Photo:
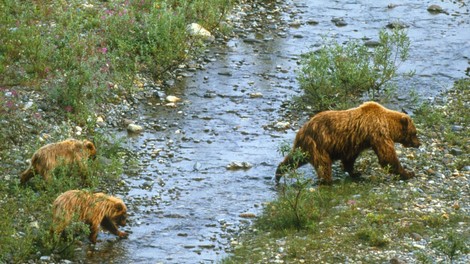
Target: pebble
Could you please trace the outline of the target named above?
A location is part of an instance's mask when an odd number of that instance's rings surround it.
[[[284,130],[290,128],[290,126],[291,126],[289,122],[285,121],[281,121],[274,124],[274,128],[278,130]]]
[[[448,14],[441,6],[437,5],[430,5],[427,9],[427,11],[433,14],[437,14],[441,13]]]
[[[388,24],[387,23],[386,27],[392,29],[401,29],[408,28],[409,26],[402,22],[392,22]]]
[[[47,262],[51,261],[51,257],[49,256],[41,256],[40,259],[40,261]]]
[[[139,125],[133,124],[129,124],[127,127],[127,131],[131,133],[139,133],[143,131],[143,127]]]
[[[253,92],[255,93],[251,93],[249,94],[250,98],[262,98],[263,96],[263,94],[258,92]]]
[[[239,217],[244,218],[254,218],[257,216],[253,213],[246,212],[248,213],[243,213],[239,214]]]
[[[170,103],[175,103],[181,101],[181,98],[174,96],[170,95],[166,97],[165,100]]]
[[[420,241],[422,240],[422,236],[417,233],[411,233],[410,235],[412,239],[416,241]]]
[[[240,169],[244,170],[252,168],[254,166],[251,163],[247,162],[241,162],[235,161],[233,162],[232,162],[228,165],[225,167],[229,170],[238,170]]]
[[[308,20],[306,23],[309,25],[317,25],[320,23],[318,21],[314,20]]]
[[[343,27],[347,25],[348,25],[347,22],[344,21],[344,18],[333,18],[331,21],[338,27]]]

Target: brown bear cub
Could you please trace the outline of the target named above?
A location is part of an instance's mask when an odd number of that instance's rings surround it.
[[[118,226],[125,226],[127,217],[127,208],[121,199],[101,193],[93,193],[81,190],[70,190],[57,197],[53,204],[53,230],[56,234],[60,234],[74,218],[79,220],[90,226],[90,232],[89,239],[92,243],[96,243],[100,225],[104,229],[121,238],[126,238],[128,234],[118,230]]]
[[[400,175],[402,179],[408,179],[414,177],[414,173],[406,170],[401,166],[394,148],[394,142],[400,143],[405,147],[419,147],[420,143],[414,123],[408,115],[388,109],[375,102],[367,102],[358,107],[341,111],[330,111],[320,112],[309,120],[298,132],[294,141],[293,150],[298,149],[308,154],[306,158],[295,164],[291,151],[280,164],[276,171],[276,182],[278,182],[287,168],[297,168],[308,163],[313,165],[320,180],[326,183],[332,183],[332,163],[337,160],[341,160],[344,170],[352,177],[358,177],[359,173],[354,173],[354,164],[359,155],[363,150],[372,148],[378,157],[379,162],[382,167],[389,166],[392,173]]]
[[[84,177],[86,170],[86,160],[89,158],[94,158],[96,154],[96,149],[93,143],[87,140],[80,141],[75,139],[68,139],[63,141],[46,145],[42,147],[33,154],[30,165],[21,175],[20,183],[24,184],[37,174],[41,175],[44,180],[50,180],[52,171],[58,166],[63,165],[77,164],[83,177]]]

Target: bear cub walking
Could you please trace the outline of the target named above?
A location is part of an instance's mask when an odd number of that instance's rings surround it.
[[[408,115],[396,111],[390,110],[375,102],[366,102],[356,108],[339,111],[330,111],[320,112],[309,120],[298,132],[294,141],[293,151],[299,149],[303,152],[308,153],[307,158],[295,164],[291,151],[279,165],[276,171],[276,182],[279,182],[287,167],[295,169],[308,163],[312,164],[315,169],[320,180],[326,183],[332,183],[332,163],[337,160],[341,160],[344,170],[352,177],[358,177],[359,173],[354,172],[354,164],[360,153],[367,149],[372,148],[376,154],[382,167],[389,166],[392,173],[400,175],[402,179],[408,179],[414,177],[414,173],[406,170],[400,164],[394,147],[394,143],[400,143],[405,147],[419,147],[420,143],[414,123]]]
[[[53,204],[53,231],[58,234],[62,232],[75,217],[89,226],[90,230],[89,240],[93,243],[96,243],[100,225],[104,229],[121,238],[126,238],[128,234],[119,230],[117,226],[125,226],[127,217],[127,209],[122,200],[116,197],[106,195],[103,193],[93,193],[81,190],[70,190],[57,197]]]
[[[93,143],[87,140],[80,141],[75,139],[68,139],[63,141],[46,145],[37,150],[32,157],[30,166],[21,174],[20,183],[24,184],[37,174],[41,175],[44,180],[50,180],[52,171],[58,166],[63,165],[78,164],[81,173],[83,178],[85,177],[86,167],[86,162],[88,158],[94,158],[96,154],[96,149]]]

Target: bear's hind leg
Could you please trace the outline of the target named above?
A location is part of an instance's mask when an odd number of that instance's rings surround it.
[[[317,173],[318,178],[321,184],[330,184],[333,182],[332,177],[332,161],[329,156],[324,154],[325,155],[315,155],[318,157],[322,157],[320,158],[312,158],[311,164],[313,165]]]

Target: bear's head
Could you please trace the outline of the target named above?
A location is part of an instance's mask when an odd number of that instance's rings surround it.
[[[93,142],[87,140],[83,140],[83,144],[88,152],[88,157],[89,157],[94,160],[96,157],[96,155],[97,151]]]
[[[120,226],[124,226],[126,225],[127,215],[127,209],[124,203],[123,202],[119,202],[114,205],[115,213],[115,214],[113,218],[113,222]]]
[[[418,148],[421,144],[417,136],[417,131],[415,126],[412,120],[409,116],[405,115],[403,115],[400,119],[400,123],[402,127],[401,136],[399,142],[400,143],[405,147],[413,147]]]

